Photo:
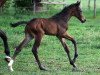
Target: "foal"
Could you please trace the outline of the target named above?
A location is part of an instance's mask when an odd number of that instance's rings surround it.
[[[6,57],[5,59],[8,63],[10,58],[11,60],[10,56],[10,52],[7,40],[7,37],[5,33],[1,30],[0,31],[0,36],[3,41],[5,50],[4,53],[5,51]]]
[[[59,39],[61,43],[64,48],[64,49],[68,56],[70,64],[75,68],[76,68],[75,64],[74,64],[76,59],[78,55],[77,50],[76,41],[66,32],[68,28],[68,24],[67,24],[69,20],[72,16],[75,16],[77,18],[83,23],[87,20],[83,17],[82,12],[79,6],[80,6],[80,2],[75,2],[77,3],[72,4],[67,7],[66,7],[60,12],[53,16],[49,18],[35,18],[28,22],[21,21],[10,25],[12,25],[12,27],[15,27],[21,24],[27,24],[25,28],[25,38],[16,49],[12,58],[13,61],[19,53],[23,47],[24,46],[31,40],[34,38],[35,40],[35,42],[32,49],[33,54],[36,60],[38,65],[41,70],[45,70],[42,66],[38,57],[38,53],[37,55],[38,52],[37,52],[40,45],[41,39],[42,39],[44,35],[51,35],[55,36]],[[68,47],[65,42],[65,39],[67,39],[71,41],[74,45],[75,52],[74,57],[72,60],[70,56],[70,52],[68,48]],[[12,64],[12,61],[10,66],[12,66],[13,62]]]

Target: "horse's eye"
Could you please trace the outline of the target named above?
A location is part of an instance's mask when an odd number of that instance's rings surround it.
[[[82,12],[82,10],[77,10],[80,12]]]
[[[82,10],[79,11],[82,12]]]

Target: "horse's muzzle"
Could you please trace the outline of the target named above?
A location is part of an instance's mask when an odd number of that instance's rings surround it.
[[[86,19],[85,19],[80,22],[85,23]]]

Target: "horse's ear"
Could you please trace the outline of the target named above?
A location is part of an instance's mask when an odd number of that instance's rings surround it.
[[[81,2],[79,1],[81,0],[79,0],[76,2],[76,6],[77,4],[79,6]]]

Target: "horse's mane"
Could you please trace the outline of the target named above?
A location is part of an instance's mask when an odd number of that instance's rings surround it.
[[[59,16],[61,19],[64,15],[68,13],[69,9],[70,9],[74,6],[75,6],[76,3],[73,3],[73,4],[66,6],[62,9],[62,11],[52,16],[51,18],[56,18],[56,20]]]

